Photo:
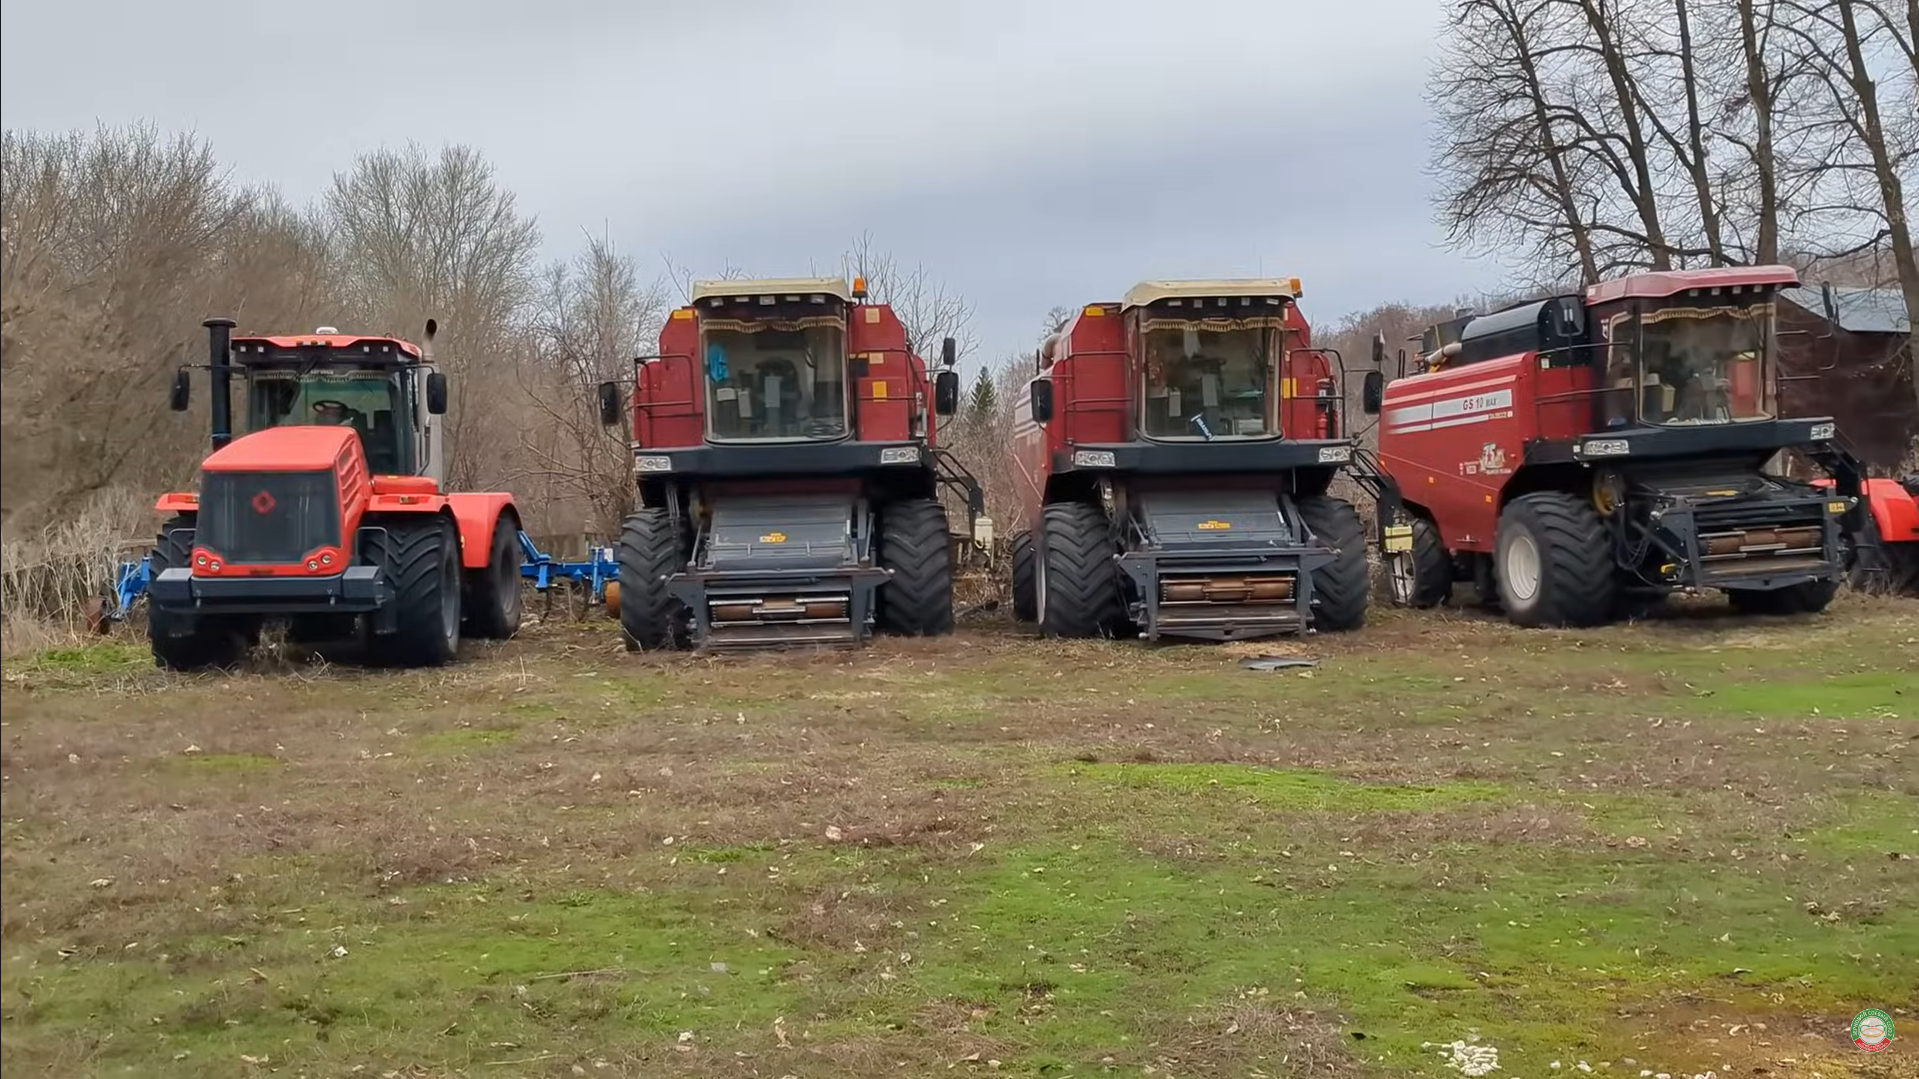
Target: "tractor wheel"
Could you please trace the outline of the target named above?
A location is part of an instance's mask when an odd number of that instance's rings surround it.
[[[1396,607],[1432,608],[1444,604],[1450,599],[1454,584],[1453,558],[1444,548],[1435,524],[1424,517],[1413,517],[1412,522],[1412,547],[1410,551],[1388,553],[1385,557],[1390,599]]]
[[[1012,601],[1015,619],[1019,622],[1030,624],[1037,620],[1036,573],[1036,563],[1034,539],[1031,532],[1021,532],[1013,538],[1011,548]]]
[[[512,517],[503,513],[496,522],[491,540],[487,567],[468,572],[468,589],[464,605],[465,617],[464,631],[469,637],[502,640],[513,637],[520,627],[523,605],[523,589],[516,527]]]
[[[1355,509],[1343,499],[1323,495],[1300,498],[1296,502],[1300,517],[1319,542],[1333,549],[1337,556],[1334,562],[1312,571],[1312,588],[1316,603],[1311,615],[1313,629],[1335,632],[1354,630],[1363,626],[1367,612],[1370,584],[1370,569],[1367,557],[1365,528]]]
[[[624,520],[618,551],[617,599],[624,643],[628,651],[682,649],[689,645],[686,605],[671,596],[665,585],[666,577],[682,570],[685,564],[677,529],[665,509],[651,508],[637,511]]]
[[[951,633],[954,623],[951,547],[947,517],[943,506],[934,499],[918,499],[889,504],[881,508],[877,541],[877,562],[892,573],[892,579],[878,589],[876,621],[880,630],[900,636],[931,636]]]
[[[184,671],[230,667],[239,662],[258,635],[258,618],[202,616],[170,611],[148,604],[148,634],[156,666],[167,670]],[[191,565],[191,546],[178,532],[195,528],[195,517],[180,514],[164,522],[150,556],[150,570],[156,578],[164,569],[186,567]]]
[[[1613,616],[1618,585],[1610,539],[1590,503],[1561,492],[1537,492],[1514,499],[1500,515],[1496,537],[1495,566],[1498,593],[1509,620],[1521,626],[1588,627],[1603,624]]]
[[[456,657],[461,634],[462,577],[457,533],[451,521],[438,514],[421,514],[418,519],[389,517],[364,533],[363,552],[368,563],[383,566],[394,595],[396,625],[393,632],[371,636],[369,655],[381,663],[404,667],[439,667]]]
[[[1114,636],[1124,629],[1125,615],[1114,560],[1116,549],[1109,521],[1098,508],[1084,503],[1058,503],[1045,506],[1037,539],[1035,586],[1035,616],[1045,636],[1063,638]]]
[[[1840,587],[1840,579],[1836,576],[1822,581],[1810,581],[1772,590],[1728,589],[1727,594],[1733,608],[1738,614],[1784,616],[1818,613],[1824,610],[1834,599]]]

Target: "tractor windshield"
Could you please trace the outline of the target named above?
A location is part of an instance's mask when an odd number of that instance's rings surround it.
[[[847,434],[846,364],[843,321],[835,316],[791,319],[703,320],[702,347],[706,377],[709,436],[717,441],[832,440]]]
[[[337,424],[352,426],[358,433],[367,456],[370,472],[387,475],[407,474],[411,466],[411,403],[402,376],[371,370],[317,370],[305,372],[267,369],[249,372],[248,419],[250,431],[280,426]]]
[[[1658,425],[1724,424],[1772,417],[1770,393],[1775,305],[1770,301],[1741,306],[1659,308],[1642,311],[1638,331],[1637,400],[1640,422]],[[1634,371],[1616,329],[1614,361],[1608,377],[1614,389],[1634,390]]]
[[[1154,317],[1141,320],[1139,342],[1142,363],[1141,430],[1148,439],[1180,439],[1263,438],[1278,434],[1271,392],[1275,362],[1283,336],[1283,322],[1278,318],[1176,318]]]

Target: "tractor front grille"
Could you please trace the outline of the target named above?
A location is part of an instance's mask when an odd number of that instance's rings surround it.
[[[328,470],[293,472],[209,472],[203,478],[196,544],[218,554],[230,564],[290,565],[318,547],[340,545],[339,502],[334,472]]]

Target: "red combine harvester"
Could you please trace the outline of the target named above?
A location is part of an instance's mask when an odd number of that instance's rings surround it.
[[[156,505],[168,518],[150,555],[149,634],[157,665],[178,670],[231,665],[256,641],[266,619],[287,619],[291,638],[304,643],[348,645],[372,659],[408,666],[439,666],[454,657],[461,635],[504,639],[518,631],[521,609],[517,510],[509,493],[442,493],[446,380],[430,359],[435,323],[429,319],[423,344],[321,328],[310,335],[230,338],[231,320],[210,319],[208,329],[212,452],[202,464],[199,492],[168,493]],[[235,371],[242,377],[249,434],[232,436],[230,388]],[[169,405],[182,412],[189,405],[190,381],[184,367],[176,375]]]
[[[1328,494],[1329,485],[1355,449],[1342,430],[1341,385],[1330,350],[1314,349],[1298,307],[1298,279],[1142,282],[1118,302],[1087,305],[1040,349],[1027,414],[1016,419],[1013,453],[1023,481],[1026,529],[1012,538],[1015,614],[1057,637],[1122,636],[1237,640],[1316,630],[1350,630],[1363,624],[1369,596],[1365,530],[1352,505]]]
[[[936,417],[955,412],[959,390],[953,339],[943,340],[942,369],[931,376],[889,305],[867,302],[863,280],[808,279],[696,281],[689,304],[672,312],[660,333],[658,355],[639,359],[630,416],[640,509],[625,519],[618,551],[617,605],[628,649],[739,648],[861,644],[874,629],[901,635],[946,635],[954,626],[952,542],[940,486],[961,490],[974,523],[984,506],[980,486],[936,441]],[[618,383],[600,385],[601,422],[618,425],[624,412]]]
[[[1483,315],[1467,315],[1426,331],[1418,371],[1385,384],[1381,370],[1367,375],[1364,407],[1380,424],[1381,540],[1395,603],[1426,608],[1447,601],[1457,580],[1473,580],[1483,602],[1499,602],[1512,622],[1527,626],[1593,626],[1643,610],[1676,590],[1722,589],[1741,612],[1783,614],[1821,611],[1839,588],[1863,514],[1860,468],[1836,443],[1836,424],[1828,417],[1780,419],[1776,407],[1775,290],[1798,284],[1794,270],[1779,265],[1639,274]],[[1834,479],[1831,491],[1769,473],[1767,464],[1789,447],[1801,451]],[[1374,340],[1375,367],[1384,366],[1384,338]]]

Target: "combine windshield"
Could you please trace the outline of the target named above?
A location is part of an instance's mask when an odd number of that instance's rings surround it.
[[[1638,411],[1642,422],[1658,425],[1720,424],[1770,418],[1772,413],[1767,391],[1771,377],[1774,307],[1771,301],[1736,307],[1676,307],[1644,311],[1639,317]],[[1633,372],[1615,333],[1614,365],[1609,373],[1614,389],[1633,389]]]
[[[843,322],[834,316],[782,320],[704,320],[701,330],[707,389],[707,414],[711,439],[719,441],[828,440],[843,437],[847,431],[846,365]]]
[[[388,475],[406,474],[410,467],[410,398],[400,377],[377,371],[359,370],[333,371],[257,370],[249,374],[248,429],[253,430],[296,425],[348,425],[358,431],[372,473]]]
[[[1283,322],[1278,318],[1152,318],[1142,319],[1139,332],[1143,371],[1141,427],[1145,436],[1154,439],[1186,439],[1259,438],[1277,435],[1276,412],[1270,401],[1273,370],[1283,336]]]

